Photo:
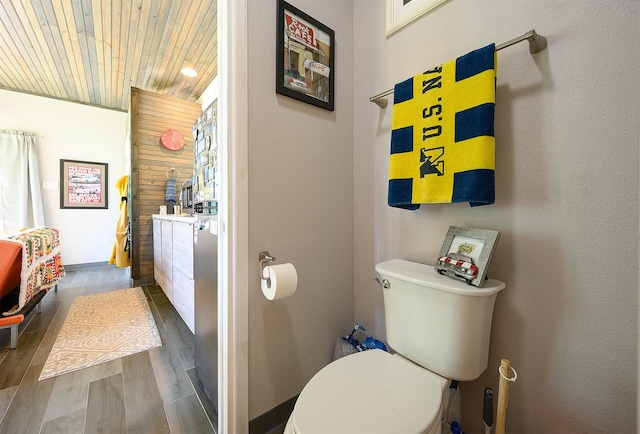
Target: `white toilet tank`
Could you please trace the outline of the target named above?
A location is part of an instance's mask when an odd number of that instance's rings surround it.
[[[376,271],[389,282],[389,287],[383,290],[387,341],[393,350],[420,365],[446,378],[462,381],[470,381],[478,378],[487,367],[493,309],[498,292],[506,286],[503,282],[491,279],[485,280],[483,287],[472,286],[437,273],[432,266],[395,259],[375,265]]]

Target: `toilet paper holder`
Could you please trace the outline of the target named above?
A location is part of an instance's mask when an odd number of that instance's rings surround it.
[[[265,265],[265,263],[269,263],[274,261],[277,259],[276,258],[270,255],[268,251],[263,251],[259,253],[259,254],[260,276],[262,280],[270,280],[269,278],[264,276],[264,268],[268,265]]]

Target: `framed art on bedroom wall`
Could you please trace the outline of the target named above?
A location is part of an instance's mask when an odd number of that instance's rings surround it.
[[[335,32],[331,29],[283,0],[279,0],[277,9],[276,62],[276,93],[280,94],[332,111],[334,110],[335,44]]]
[[[90,162],[60,159],[60,209],[108,209],[108,164],[104,163]]]

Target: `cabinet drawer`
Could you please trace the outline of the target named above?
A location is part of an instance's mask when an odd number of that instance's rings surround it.
[[[187,278],[193,279],[193,253],[194,249],[193,242],[193,224],[181,222],[173,222],[173,265],[183,273],[184,273]]]
[[[161,265],[166,274],[169,275],[171,274],[172,259],[173,246],[172,248],[172,225],[170,221],[162,221],[162,231],[161,254]]]
[[[161,249],[162,241],[162,221],[154,218],[153,221],[153,250],[154,272],[154,278],[158,285],[162,288],[164,285],[164,281],[161,261],[162,261]]]
[[[172,302],[175,308],[191,331],[194,332],[194,280],[189,278],[176,267],[174,267],[173,274],[173,298]]]
[[[162,260],[162,256],[161,251],[162,253],[161,246],[161,241],[155,242],[154,240],[153,249],[153,254],[154,262],[159,264]]]
[[[155,263],[154,264],[154,278],[157,283],[161,288],[162,286],[163,280],[162,275],[162,271],[160,267]]]
[[[160,267],[162,270],[162,277],[163,283],[162,288],[170,301],[172,301],[172,269],[173,271],[172,262],[172,254],[173,250],[172,245],[172,222],[170,221],[162,220],[161,255]]]
[[[159,220],[154,218],[153,221],[153,240],[156,241],[156,240],[160,241],[161,239],[161,232],[162,222]]]
[[[160,263],[161,259],[162,232],[161,227],[162,229],[161,221],[157,219],[153,219],[153,243],[154,263]]]

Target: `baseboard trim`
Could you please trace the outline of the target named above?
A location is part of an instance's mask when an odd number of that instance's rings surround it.
[[[153,276],[149,277],[135,279],[132,279],[133,285],[136,286],[154,285],[156,282]]]
[[[291,414],[298,398],[298,394],[292,398],[284,402],[263,414],[249,421],[249,434],[263,434],[275,432],[278,428],[282,427],[283,428]]]
[[[96,268],[105,267],[109,265],[107,261],[102,262],[85,263],[64,265],[65,270],[69,271],[73,271],[83,269]]]

